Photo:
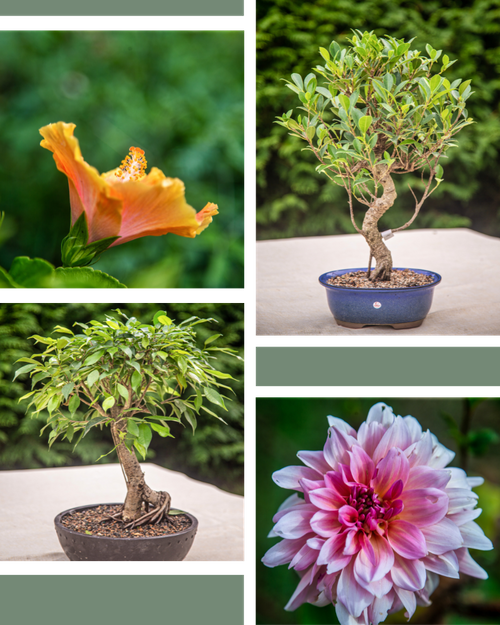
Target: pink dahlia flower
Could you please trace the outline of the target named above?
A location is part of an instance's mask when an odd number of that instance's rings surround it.
[[[424,433],[416,418],[395,416],[391,408],[379,402],[370,409],[367,419],[356,432],[349,424],[335,417],[328,417],[330,427],[323,451],[300,451],[297,455],[306,466],[291,466],[275,472],[272,478],[279,487],[299,491],[284,502],[273,519],[276,524],[269,536],[284,538],[267,552],[263,559],[265,565],[271,567],[288,563],[302,578],[285,609],[291,611],[306,602],[321,606],[334,602],[340,625],[379,625],[389,614],[406,607],[406,618],[411,618],[417,605],[428,606],[430,595],[438,585],[439,575],[458,579],[460,572],[485,580],[488,574],[469,556],[468,548],[487,550],[494,548],[475,521],[482,511],[475,508],[478,497],[471,489],[484,481],[478,477],[469,478],[460,468],[444,468],[454,457],[454,453],[442,445],[428,430]]]

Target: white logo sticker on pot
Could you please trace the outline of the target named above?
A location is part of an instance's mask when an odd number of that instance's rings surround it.
[[[373,303],[373,307],[377,309],[381,308],[382,304],[379,302],[377,301]]]

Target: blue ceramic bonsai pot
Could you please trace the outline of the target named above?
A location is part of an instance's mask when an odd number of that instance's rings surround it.
[[[434,287],[441,281],[441,276],[433,272],[417,269],[411,269],[417,273],[434,277],[432,283],[421,286],[398,288],[349,288],[328,284],[328,279],[354,271],[366,271],[366,268],[355,268],[327,272],[319,277],[319,282],[326,288],[329,307],[338,325],[353,328],[361,328],[368,325],[389,325],[396,329],[406,329],[420,326],[430,309],[432,301]]]

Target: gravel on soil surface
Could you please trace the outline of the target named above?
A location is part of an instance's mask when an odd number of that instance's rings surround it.
[[[359,271],[347,273],[330,279],[326,283],[336,286],[351,288],[368,288],[372,289],[383,288],[402,288],[428,285],[434,282],[434,277],[430,275],[418,273],[408,269],[402,270],[392,270],[390,281],[370,281],[366,276],[366,271]]]

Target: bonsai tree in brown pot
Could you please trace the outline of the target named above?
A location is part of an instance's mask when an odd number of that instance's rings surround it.
[[[279,123],[306,143],[305,150],[312,151],[319,161],[316,170],[346,190],[352,224],[356,231],[364,237],[370,249],[369,261],[366,276],[374,286],[385,286],[390,281],[393,267],[392,256],[384,241],[413,223],[427,197],[433,193],[443,179],[442,162],[450,148],[455,146],[454,137],[461,129],[474,122],[468,115],[465,102],[471,94],[471,81],[458,79],[451,83],[443,74],[454,62],[430,45],[426,46],[427,55],[411,48],[412,40],[408,42],[390,37],[379,38],[372,32],[362,32],[355,30],[344,49],[334,40],[328,49],[319,48],[324,63],[304,78],[294,73],[286,85],[299,96],[301,104],[297,116],[292,109],[279,118]],[[382,233],[378,229],[379,221],[397,199],[393,176],[420,171],[422,189],[419,196],[409,187],[415,201],[414,214],[408,222]],[[360,227],[355,213],[355,201],[367,208]],[[377,264],[371,272],[372,257]]]
[[[233,349],[211,345],[222,334],[215,334],[206,340],[203,347],[198,346],[195,325],[216,320],[193,317],[176,325],[163,310],[156,313],[152,324],[145,324],[117,310],[118,317],[106,316],[105,322],[76,323],[79,333],[57,325],[54,331],[60,338],[32,336],[35,341],[46,346],[45,352],[19,360],[27,363],[16,371],[16,376],[27,372],[32,378],[33,390],[21,399],[30,401],[28,408],[32,415],[48,411],[46,427],[50,428],[49,445],[60,438],[76,444],[93,428],[110,427],[114,445],[110,452],[116,451],[126,483],[127,493],[124,503],[108,518],[120,521],[124,528],[135,528],[149,524],[171,524],[171,497],[167,491],[155,491],[146,483],[137,455],[145,459],[154,432],[161,437],[171,437],[169,422],[187,423],[195,433],[198,413],[203,412],[223,421],[209,406],[213,405],[223,409],[228,398],[218,392],[223,389],[232,390],[224,382],[233,377],[217,369],[213,362],[217,351],[240,358]]]

